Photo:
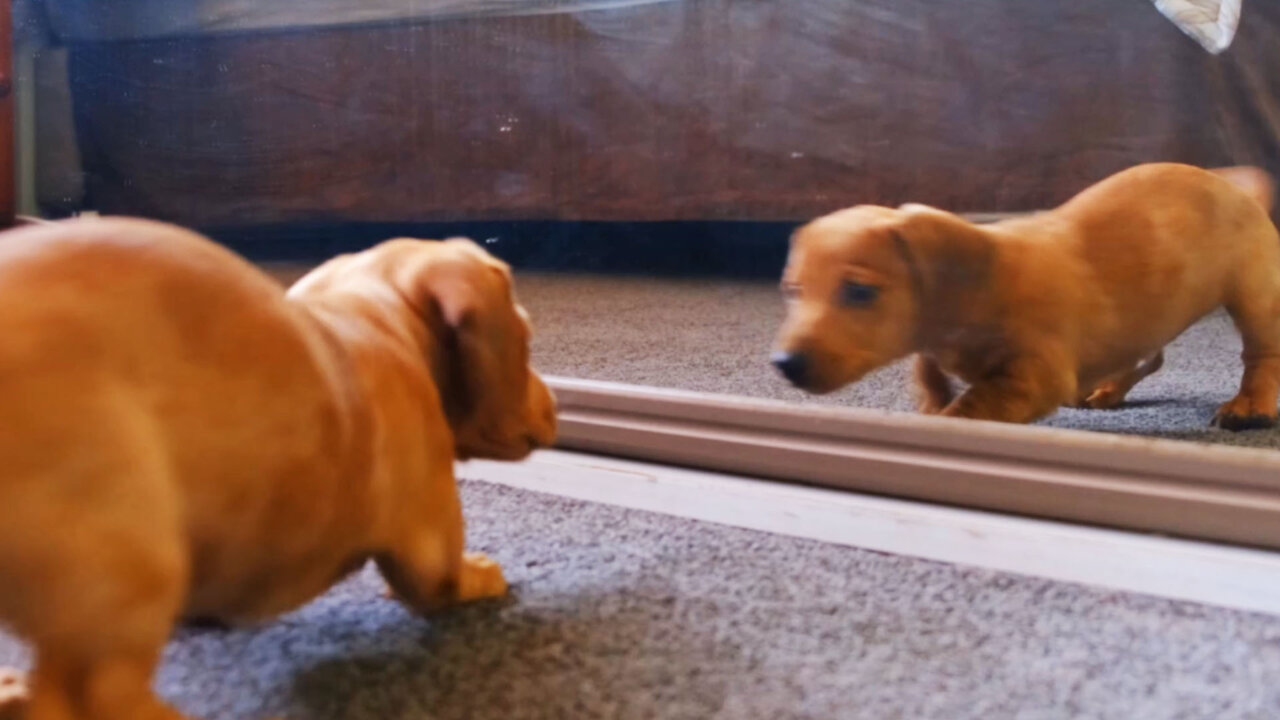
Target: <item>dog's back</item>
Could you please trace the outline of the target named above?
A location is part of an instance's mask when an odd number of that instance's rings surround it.
[[[1080,359],[1086,375],[1117,360],[1126,366],[1169,342],[1205,314],[1224,304],[1230,309],[1261,301],[1243,296],[1254,290],[1260,299],[1271,295],[1262,289],[1280,286],[1280,237],[1265,210],[1270,181],[1261,170],[1238,168],[1212,172],[1186,165],[1163,163],[1137,166],[1090,187],[1048,215],[1065,221],[1071,232],[1067,247],[1088,267],[1091,303]]]
[[[1051,213],[1071,224],[1076,249],[1103,281],[1103,288],[1129,297],[1130,304],[1150,294],[1150,300],[1176,304],[1185,302],[1196,318],[1222,302],[1221,289],[1233,282],[1232,274],[1257,263],[1280,264],[1280,241],[1265,209],[1270,205],[1270,178],[1263,172],[1249,167],[1209,171],[1181,164],[1159,163],[1138,166],[1115,175],[1088,188]]]
[[[165,224],[104,218],[34,227],[6,233],[0,246],[0,428],[0,573],[0,585],[22,590],[0,594],[0,614],[31,638],[90,631],[87,625],[103,621],[91,601],[51,611],[58,598],[108,595],[148,583],[148,575],[189,579],[197,594],[202,577],[216,578],[217,587],[235,587],[237,574],[254,575],[244,558],[256,556],[251,545],[269,536],[281,542],[276,556],[288,556],[292,538],[260,529],[280,525],[282,511],[298,512],[300,497],[322,497],[343,470],[345,412],[333,406],[342,378],[322,367],[323,338],[310,335],[281,289],[234,255],[195,235]],[[222,513],[189,512],[187,508],[240,503]],[[209,517],[234,518],[239,527],[201,525]],[[36,581],[31,574],[43,564],[60,570]],[[319,522],[305,525],[306,532],[340,531]],[[125,559],[140,548],[148,548],[141,563]],[[230,490],[237,482],[255,485],[251,493]]]

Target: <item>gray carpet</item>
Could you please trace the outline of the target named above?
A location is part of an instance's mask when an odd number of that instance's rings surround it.
[[[517,280],[518,295],[533,315],[535,326],[534,354],[537,367],[548,374],[812,403],[912,411],[906,362],[887,368],[838,393],[821,397],[808,396],[790,387],[768,366],[767,357],[785,309],[773,283],[522,274]],[[1241,369],[1239,338],[1225,313],[1216,313],[1193,327],[1168,348],[1164,368],[1134,388],[1128,405],[1115,411],[1062,410],[1042,423],[1051,426],[1266,448],[1280,448],[1280,430],[1232,433],[1208,427],[1216,408],[1237,392]]]
[[[379,596],[380,582],[366,571],[294,615],[255,631],[183,630],[170,647],[159,680],[160,691],[184,710],[214,720],[249,719],[280,712],[292,720],[372,720],[572,718],[771,719],[959,720],[1088,718],[1126,720],[1186,718],[1212,720],[1280,718],[1280,618],[1216,609],[869,552],[584,503],[469,481],[463,487],[473,546],[491,552],[506,568],[516,593],[509,601],[468,608],[431,621],[416,619]],[[0,663],[26,662],[20,647],[0,638]]]

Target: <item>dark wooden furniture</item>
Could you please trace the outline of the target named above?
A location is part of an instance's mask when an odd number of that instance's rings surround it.
[[[11,0],[0,0],[0,227],[7,228],[14,224],[16,208],[15,129],[13,61],[13,33]]]
[[[1226,54],[1211,56],[1145,3],[1108,0],[956,0],[699,0],[584,13],[557,13],[97,42],[70,37],[70,81],[90,207],[106,212],[150,215],[202,227],[310,222],[399,222],[501,220],[797,220],[856,202],[928,202],[960,211],[1021,211],[1051,205],[1111,172],[1142,161],[1177,160],[1207,165],[1253,163],[1280,170],[1280,3],[1247,2],[1238,38]]]

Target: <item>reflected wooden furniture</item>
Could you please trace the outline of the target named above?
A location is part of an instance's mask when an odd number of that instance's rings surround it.
[[[1049,0],[1017,3],[920,0],[839,0],[652,2],[591,12],[515,12],[537,0],[511,0],[503,12],[459,17],[423,17],[415,8],[433,3],[404,0],[405,13],[384,22],[316,26],[294,17],[248,33],[212,20],[163,35],[152,31],[176,15],[162,0],[43,0],[46,7],[75,13],[82,23],[52,23],[74,103],[75,137],[88,207],[107,213],[141,214],[207,229],[297,223],[403,223],[453,221],[796,221],[857,202],[923,202],[962,212],[1023,211],[1051,206],[1106,175],[1141,161],[1177,160],[1206,165],[1258,164],[1280,173],[1280,45],[1280,2],[1248,3],[1235,43],[1221,55],[1210,55],[1145,1]],[[44,132],[51,156],[66,143]]]
[[[15,114],[14,105],[12,8],[10,0],[0,0],[0,227],[9,227],[14,223],[16,208],[16,179],[14,137]]]

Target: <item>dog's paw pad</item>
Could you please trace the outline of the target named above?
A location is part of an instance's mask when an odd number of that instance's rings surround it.
[[[0,668],[0,720],[17,720],[22,717],[28,696],[25,673],[11,668]]]
[[[1275,426],[1277,419],[1274,408],[1269,412],[1260,412],[1261,409],[1246,396],[1242,395],[1234,398],[1220,407],[1213,420],[1212,425],[1230,431],[1265,429]]]

